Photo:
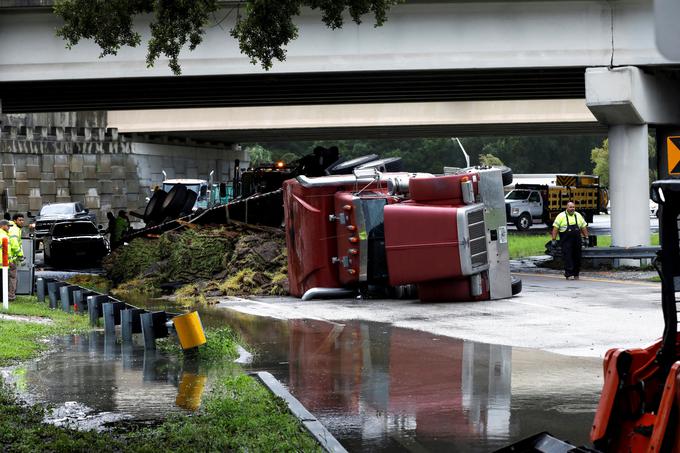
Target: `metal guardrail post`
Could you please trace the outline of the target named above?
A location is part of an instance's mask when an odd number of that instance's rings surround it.
[[[118,301],[115,299],[109,298],[110,302],[106,302],[102,304],[102,307],[104,319],[105,335],[115,335],[115,326],[120,325],[121,321],[121,312],[125,307],[125,303]]]
[[[146,310],[134,308],[128,308],[121,311],[121,333],[123,344],[131,343],[133,333],[142,333],[141,315],[146,312]]]
[[[84,290],[80,287],[77,287],[72,293],[72,300],[74,313],[77,313],[79,310],[79,308],[82,304],[83,294]]]
[[[40,277],[36,279],[36,293],[38,301],[38,302],[43,303],[45,302],[45,289],[46,283],[44,279]]]
[[[121,312],[121,337],[123,344],[128,344],[132,342],[132,309],[126,309]]]
[[[96,295],[94,296],[89,296],[87,299],[89,319],[90,319],[90,326],[94,327],[97,326],[99,318],[103,316],[101,305],[104,302],[108,301],[108,296],[102,295]]]
[[[77,303],[77,309],[76,311],[80,314],[84,314],[88,312],[88,297],[96,295],[100,295],[99,293],[92,291],[88,289],[81,288],[80,295],[80,299],[76,301],[75,294],[79,291],[74,292],[74,310]]]
[[[164,338],[168,336],[168,329],[166,325],[168,318],[168,314],[164,311],[155,312],[145,313],[141,315],[141,320],[142,332],[146,349],[155,349],[155,340],[158,338]]]
[[[62,308],[63,311],[69,313],[71,310],[71,305],[73,305],[73,300],[72,296],[77,287],[72,285],[64,285],[59,288],[59,292]]]
[[[155,335],[153,325],[153,313],[145,313],[140,316],[141,321],[143,340],[144,338],[144,344],[145,350],[155,350],[156,347],[155,342]]]
[[[47,285],[48,290],[49,304],[49,308],[56,309],[58,305],[58,301],[60,300],[60,288],[67,285],[67,283],[59,282],[49,282]]]
[[[107,337],[111,335],[115,334],[115,327],[113,309],[113,303],[107,302],[102,304],[102,308],[104,321],[104,326],[105,334]]]

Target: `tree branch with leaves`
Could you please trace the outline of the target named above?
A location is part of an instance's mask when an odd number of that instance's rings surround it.
[[[86,38],[93,40],[102,50],[100,57],[117,54],[122,47],[138,47],[142,42],[141,34],[134,28],[135,17],[148,14],[153,17],[150,27],[151,37],[148,44],[147,66],[151,68],[162,55],[169,59],[169,66],[175,75],[180,75],[179,54],[186,45],[192,51],[202,42],[211,18],[220,6],[218,0],[56,0],[53,11],[64,20],[64,25],[57,30],[57,35],[63,38],[70,49]],[[236,4],[237,16],[234,28],[230,31],[230,35],[237,40],[242,53],[250,58],[253,64],[259,64],[266,70],[270,70],[275,60],[282,61],[286,60],[286,46],[300,35],[294,20],[305,7],[321,10],[323,24],[332,29],[342,28],[346,11],[356,24],[362,23],[362,16],[372,13],[377,28],[385,23],[390,8],[404,0],[246,0]]]

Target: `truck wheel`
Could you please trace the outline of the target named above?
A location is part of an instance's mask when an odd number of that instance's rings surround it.
[[[375,154],[371,154],[362,156],[352,159],[346,161],[336,162],[326,169],[326,173],[329,175],[346,174],[352,174],[353,170],[361,165],[365,164],[378,159],[380,157]]]
[[[175,184],[167,194],[162,204],[162,215],[165,217],[176,218],[180,213],[185,204],[188,189],[182,184]]]
[[[370,168],[374,168],[379,171],[386,172],[399,172],[403,171],[403,163],[401,157],[390,157],[388,158],[380,159],[369,162],[361,165],[357,168],[358,170]]]
[[[154,191],[145,209],[144,215],[144,219],[145,223],[150,223],[154,221],[158,218],[162,208],[163,203],[167,194],[164,190],[160,189]]]
[[[193,208],[196,203],[198,196],[193,190],[187,190],[187,194],[186,198],[185,203],[179,215],[187,215],[192,213]]]
[[[522,290],[522,283],[521,279],[515,276],[511,276],[511,293],[513,296],[521,292]]]
[[[511,169],[509,167],[505,166],[500,166],[496,168],[498,168],[501,170],[502,182],[503,186],[507,186],[513,183],[513,173]]]
[[[520,231],[524,231],[528,230],[531,226],[532,225],[532,221],[531,217],[528,213],[524,213],[519,216],[519,217],[515,222],[516,228]]]

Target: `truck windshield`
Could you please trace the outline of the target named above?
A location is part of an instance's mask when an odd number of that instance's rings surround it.
[[[529,196],[531,192],[528,190],[513,190],[506,195],[505,199],[508,200],[526,200]]]
[[[70,204],[55,204],[53,205],[49,205],[43,206],[40,212],[40,216],[51,215],[56,215],[73,214],[75,211],[74,205]]]
[[[84,236],[93,235],[97,235],[98,231],[94,224],[87,222],[78,222],[76,223],[59,223],[54,226],[52,233],[52,237]]]
[[[191,190],[197,194],[197,195],[200,194],[200,185],[198,184],[183,184],[185,185],[187,189]],[[165,183],[164,185],[163,183],[163,190],[167,192],[169,192],[175,184],[169,184]]]

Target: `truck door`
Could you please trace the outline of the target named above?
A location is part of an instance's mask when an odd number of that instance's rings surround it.
[[[542,200],[540,194],[536,191],[532,191],[528,199],[529,208],[532,218],[541,218],[543,211],[543,205]]]

